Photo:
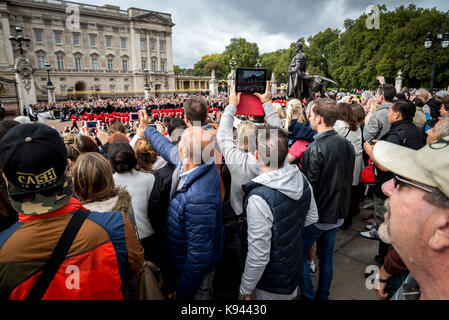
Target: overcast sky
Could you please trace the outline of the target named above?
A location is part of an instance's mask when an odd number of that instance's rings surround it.
[[[343,21],[348,18],[358,18],[371,4],[376,4],[375,0],[316,0],[312,1],[290,0],[165,0],[161,1],[151,0],[78,0],[78,2],[98,5],[110,4],[120,6],[123,11],[130,7],[134,7],[162,12],[171,13],[173,22],[177,25],[173,28],[173,52],[174,64],[184,68],[191,68],[203,55],[211,53],[221,53],[230,42],[230,38],[243,37],[249,41],[257,43],[261,53],[273,51],[289,47],[290,43],[302,37],[306,38],[328,28],[343,30]],[[419,7],[430,8],[437,7],[440,11],[449,11],[449,0],[422,0],[408,1],[384,0],[379,3],[386,4],[388,9],[392,10],[402,4],[414,3]]]

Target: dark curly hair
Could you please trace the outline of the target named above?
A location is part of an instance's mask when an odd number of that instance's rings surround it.
[[[129,143],[122,142],[111,143],[108,149],[107,156],[108,160],[109,160],[114,171],[120,174],[129,172],[136,168],[138,163],[136,158],[135,153],[131,146],[130,147]]]

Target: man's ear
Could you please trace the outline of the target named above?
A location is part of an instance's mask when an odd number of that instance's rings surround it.
[[[447,211],[442,209],[436,209],[440,212],[436,212],[433,214],[442,214],[441,218],[437,220],[438,225],[444,226],[437,229],[435,231],[431,237],[428,244],[431,249],[435,251],[440,251],[445,250],[449,248],[449,215]]]

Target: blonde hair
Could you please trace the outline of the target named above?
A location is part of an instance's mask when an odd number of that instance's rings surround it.
[[[116,190],[110,163],[100,153],[84,153],[79,156],[72,170],[73,188],[75,194],[82,204],[86,204],[99,201],[104,201],[117,195],[117,190]]]
[[[237,133],[238,147],[240,149],[245,151],[249,151],[249,145],[250,141],[253,141],[255,146],[256,135],[257,131],[257,127],[253,122],[249,121],[244,121],[239,124]]]
[[[298,121],[304,123],[306,122],[305,118],[303,114],[303,109],[301,101],[298,99],[293,99],[289,101],[288,100],[287,107],[286,116],[286,120],[284,125],[283,127],[286,132],[288,132],[288,129],[292,120],[293,120],[294,115],[297,115],[298,119]]]
[[[134,149],[136,156],[138,164],[138,170],[151,171],[154,163],[156,161],[158,154],[152,145],[147,140],[143,139],[139,139],[136,143]]]

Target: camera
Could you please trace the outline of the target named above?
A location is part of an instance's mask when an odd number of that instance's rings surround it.
[[[257,93],[264,94],[266,89],[267,73],[267,69],[242,68],[236,68],[236,82],[235,91],[242,93],[248,93],[252,94]]]

